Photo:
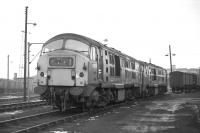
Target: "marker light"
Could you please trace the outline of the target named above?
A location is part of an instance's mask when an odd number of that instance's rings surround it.
[[[71,70],[71,74],[72,80],[75,80],[76,73],[75,70]]]

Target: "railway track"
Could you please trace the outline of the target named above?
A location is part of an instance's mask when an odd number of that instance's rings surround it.
[[[23,102],[24,101],[23,97],[19,97],[15,98],[12,98],[8,99],[10,98],[0,99],[0,105],[3,104],[10,104],[14,103]],[[40,96],[33,96],[35,97],[30,97],[30,100],[39,100],[40,98]]]
[[[38,114],[22,117],[8,120],[2,121],[0,121],[0,132],[8,133],[13,132],[20,131],[21,128],[22,130],[22,128],[27,126],[28,124],[31,125],[38,123],[39,123],[46,118],[47,119],[48,117],[52,117],[54,114],[58,113],[58,110],[54,110],[56,111],[52,111]],[[30,124],[31,123],[33,124]]]
[[[128,104],[126,103],[118,103],[120,104],[111,105],[103,108],[99,108],[92,111],[86,112],[81,112],[80,109],[73,108],[64,113],[62,113],[56,110],[57,111],[48,112],[46,113],[29,116],[24,117],[20,118],[3,121],[0,122],[0,132],[8,133],[12,132],[13,133],[20,133],[33,132],[37,132],[44,129],[60,124],[65,122],[69,121],[69,122],[78,118],[83,117],[93,116],[99,114],[101,114],[107,111],[120,106]],[[130,105],[130,102],[129,103]]]
[[[23,102],[8,104],[1,104],[0,107],[0,112],[12,111],[15,110],[29,108],[40,106],[45,105],[47,105],[47,102],[43,101],[34,101],[30,102]]]

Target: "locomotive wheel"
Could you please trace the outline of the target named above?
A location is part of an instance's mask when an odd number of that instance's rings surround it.
[[[55,97],[55,106],[61,111],[62,110],[61,105],[61,101],[59,96],[57,94]]]
[[[102,107],[106,106],[109,102],[109,99],[105,96],[101,95],[103,96],[100,96],[100,98],[98,106]]]
[[[91,94],[88,100],[87,99],[86,106],[89,108],[99,107],[103,107],[106,106],[109,102],[110,104],[110,102],[112,98],[110,97],[112,97],[109,93],[109,91],[102,91],[100,94],[98,90],[94,90]]]
[[[95,89],[87,99],[86,102],[86,108],[91,109],[89,108],[93,108],[98,105],[99,97],[99,92],[96,90]]]
[[[82,102],[81,105],[81,111],[83,112],[87,111],[86,103],[84,102]]]

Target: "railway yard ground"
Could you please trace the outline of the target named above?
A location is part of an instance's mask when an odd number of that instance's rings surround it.
[[[200,133],[199,107],[200,109],[200,92],[193,92],[191,93],[183,93],[175,94],[171,93],[164,96],[153,97],[143,100],[137,100],[132,104],[119,107],[107,112],[100,115],[97,115],[84,118],[77,119],[71,122],[68,122],[41,132],[42,133],[189,133],[187,132],[194,133]]]
[[[63,121],[46,127],[32,132],[47,133],[110,133],[189,133],[200,133],[200,120],[199,116],[200,102],[200,92],[193,92],[191,93],[169,93],[164,96],[160,96],[152,97],[144,99],[139,99],[108,110],[97,113],[87,115],[83,115],[80,117],[72,118],[69,120]],[[34,107],[34,108],[0,113],[0,121],[15,119],[28,116],[52,111],[52,107],[46,105],[44,106]],[[9,123],[6,127],[2,126],[0,128],[0,132],[8,132],[17,130],[21,130],[22,127],[31,126],[46,122],[50,119],[51,115],[47,115],[47,117],[41,116],[37,118],[33,118],[21,121],[19,121],[15,124]],[[52,115],[52,119],[62,118],[67,115],[62,113],[57,116]],[[24,121],[27,124],[23,124]],[[13,128],[13,130],[10,129]]]

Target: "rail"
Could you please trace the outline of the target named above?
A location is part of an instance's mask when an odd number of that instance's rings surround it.
[[[120,106],[130,104],[130,100],[129,102],[123,103],[119,103],[114,105],[110,105],[103,108],[100,108],[92,110],[85,112],[81,112],[80,109],[78,110],[75,108],[68,110],[68,113],[60,113],[56,111],[48,114],[45,114],[45,113],[37,115],[29,116],[23,118],[19,118],[11,120],[4,121],[0,122],[0,128],[1,126],[0,132],[8,132],[17,133],[32,132],[36,132],[50,127],[58,125],[58,124],[73,120],[74,120],[81,117],[95,116],[93,115],[101,114],[107,111]],[[132,103],[134,102],[132,101],[131,101]]]
[[[15,98],[10,98],[0,99],[0,105],[3,104],[9,104],[14,103],[23,102],[24,101],[23,97],[19,97]],[[32,96],[34,97],[30,97],[30,100],[40,99],[40,96]]]
[[[47,105],[47,102],[43,101],[39,100],[41,101],[24,102],[15,103],[9,104],[1,104],[0,107],[0,112],[10,111],[15,110],[29,108],[40,106],[45,105]]]

